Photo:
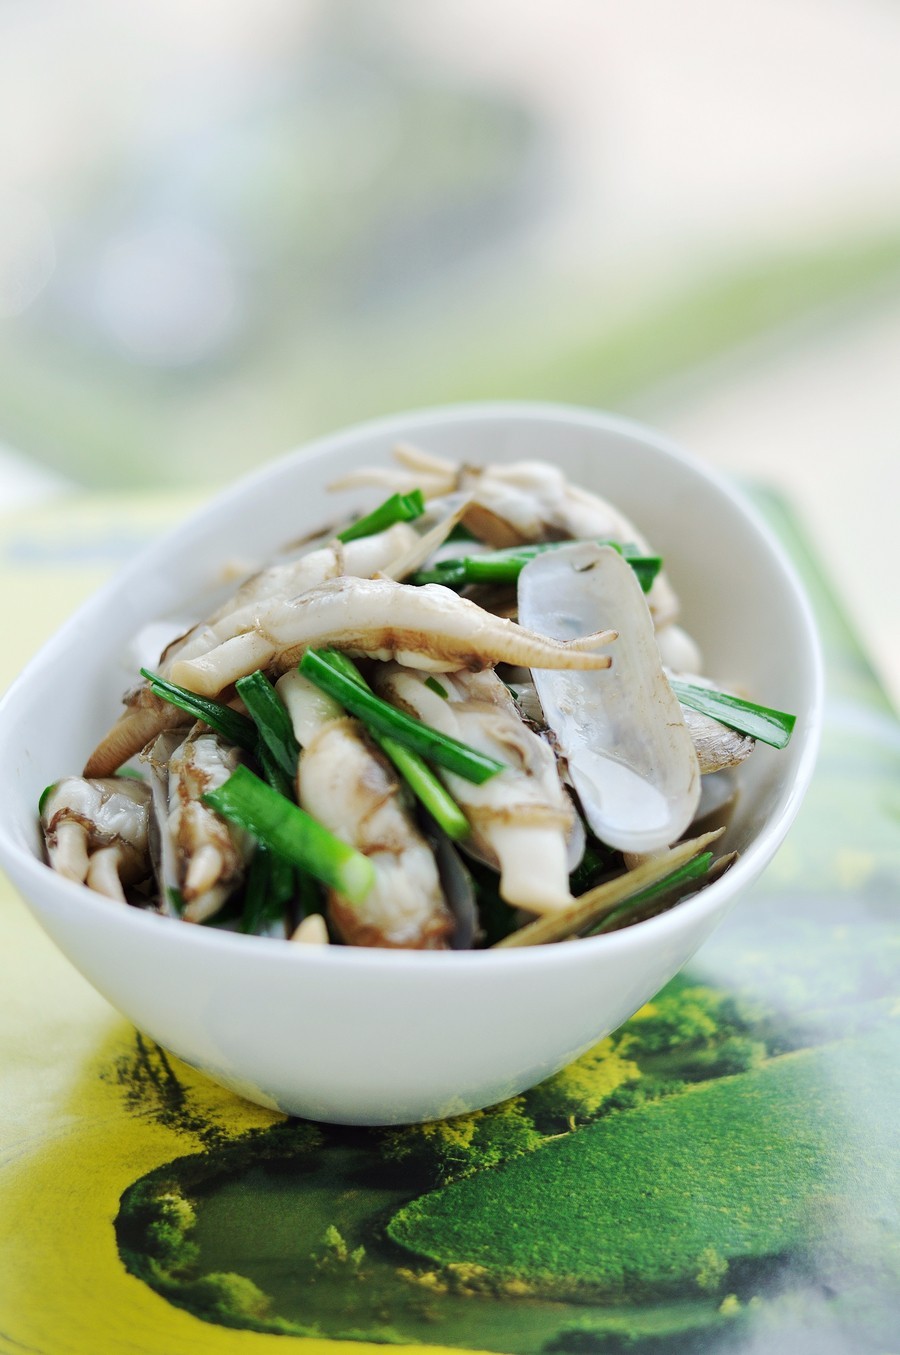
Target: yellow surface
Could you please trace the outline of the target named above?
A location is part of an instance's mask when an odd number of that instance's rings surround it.
[[[372,1352],[384,1347],[240,1331],[206,1323],[173,1306],[124,1269],[117,1250],[113,1226],[123,1191],[152,1168],[203,1147],[199,1136],[125,1109],[123,1089],[116,1080],[116,1060],[134,1055],[134,1031],[71,967],[45,936],[7,880],[0,875],[0,954],[3,958],[0,1027],[0,1353],[38,1352],[43,1355],[226,1355],[291,1349]],[[183,515],[186,501],[144,500],[68,501],[0,523],[0,582],[8,631],[0,660],[0,684],[4,688],[55,627],[116,567],[131,540],[141,541]],[[173,1058],[192,1113],[229,1137],[282,1118],[234,1097]]]

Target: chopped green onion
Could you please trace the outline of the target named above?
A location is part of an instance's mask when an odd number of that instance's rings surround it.
[[[256,757],[267,783],[277,792],[290,800],[296,800],[295,792],[294,779],[286,775],[266,745],[260,740],[256,749]]]
[[[250,752],[255,752],[257,745],[257,732],[254,724],[251,720],[221,703],[198,695],[142,668],[140,673],[148,682],[153,694],[183,710],[198,720],[202,721],[228,741]]]
[[[286,907],[294,896],[295,870],[291,863],[260,842],[256,848],[248,872],[242,913],[239,928],[242,933],[258,934],[284,917]]]
[[[220,787],[203,795],[203,801],[223,816],[248,831],[269,849],[305,870],[354,904],[366,898],[375,881],[375,869],[370,860],[337,838],[295,804],[274,790],[241,764]]]
[[[297,869],[295,873],[296,883],[295,903],[296,907],[296,922],[298,923],[311,914],[324,911],[317,881],[308,873]]]
[[[681,703],[709,716],[727,726],[779,749],[784,748],[789,741],[796,722],[796,716],[788,713],[756,704],[731,694],[687,683],[677,679],[670,679],[670,685]]]
[[[505,764],[491,758],[399,711],[350,678],[332,662],[332,652],[309,649],[299,665],[301,673],[360,719],[370,731],[392,738],[422,757],[479,785],[502,770]]]
[[[430,569],[421,570],[411,575],[410,582],[416,584],[439,583],[449,587],[460,587],[469,583],[510,584],[515,583],[523,566],[537,555],[577,543],[568,541],[553,542],[519,546],[482,554],[443,560]],[[662,565],[661,557],[644,555],[635,545],[624,545],[610,541],[598,541],[599,545],[609,545],[622,554],[635,571],[644,592],[649,590]]]
[[[395,494],[390,497],[369,514],[361,518],[343,531],[337,534],[337,539],[344,543],[381,532],[398,522],[410,521],[422,515],[425,509],[425,501],[421,490],[416,489],[407,494]]]
[[[424,685],[444,699],[449,701],[449,696],[446,690],[438,680],[432,676],[427,676],[424,681]]]
[[[270,744],[266,742],[263,725],[277,744],[273,723],[262,715],[261,722],[252,720],[219,702],[197,695],[142,668],[140,673],[147,679],[154,694],[201,720],[228,741],[256,756],[270,785],[282,795],[291,798],[293,776],[296,769],[296,760],[292,772],[286,773],[284,769],[285,751],[282,746],[282,757],[272,751]],[[276,694],[262,674],[258,672],[238,683],[250,683],[251,701],[257,700],[260,711],[271,713],[272,709],[259,684],[264,683],[272,693],[272,697],[284,713],[291,739],[293,734],[287,713]]]
[[[569,877],[570,891],[575,898],[585,893],[613,870],[617,864],[621,867],[621,856],[590,833],[581,861]]]
[[[369,687],[356,665],[349,657],[339,650],[329,649],[315,652],[335,670],[364,690],[369,691]]]
[[[309,873],[298,867],[260,842],[257,846],[248,874],[239,926],[240,932],[260,934],[276,923],[283,922],[286,936],[290,934],[299,921],[310,913],[323,911],[318,884]]]
[[[661,879],[611,909],[599,923],[583,934],[589,936],[600,934],[620,927],[625,919],[648,903],[707,874],[713,858],[713,853],[708,851],[672,871]]]
[[[626,561],[630,564],[636,575],[644,593],[648,593],[662,567],[662,558],[658,556],[649,556],[642,554],[636,546],[626,545],[621,548],[621,552]]]
[[[289,714],[274,688],[261,671],[257,671],[236,681],[236,688],[257,728],[260,738],[286,777],[292,782],[296,774],[299,756],[299,746],[295,737]]]
[[[58,783],[52,783],[45,787],[40,796],[38,805],[39,815],[43,815],[47,802],[52,793],[55,789]]]
[[[460,840],[470,833],[470,825],[463,812],[442,783],[438,779],[421,757],[392,738],[382,736],[370,730],[372,736],[406,781],[410,788],[445,834],[453,840]]]
[[[499,876],[495,870],[474,859],[467,859],[466,866],[474,886],[480,936],[477,944],[479,948],[491,947],[516,930],[518,923],[517,910],[499,896]]]
[[[470,830],[468,821],[460,808],[420,755],[391,737],[369,728],[369,733],[406,781],[410,788],[445,833],[454,840],[467,836]],[[335,672],[343,675],[361,689],[371,694],[370,689],[354,664],[347,656],[337,651],[322,651],[320,656],[330,663]],[[437,684],[442,696],[447,700],[447,693]]]
[[[461,521],[453,527],[445,538],[446,542],[461,541],[465,541],[472,542],[478,539],[473,532],[468,529]]]
[[[181,917],[186,907],[186,902],[182,892],[177,886],[168,886],[166,889],[167,898],[170,905],[178,916]]]

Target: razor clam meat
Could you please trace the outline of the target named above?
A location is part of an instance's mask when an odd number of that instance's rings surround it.
[[[567,842],[576,830],[577,817],[560,781],[553,751],[523,721],[510,694],[494,672],[444,674],[439,681],[444,697],[429,686],[425,675],[393,663],[380,669],[375,678],[376,690],[398,708],[421,719],[424,723],[506,764],[504,770],[479,785],[444,769],[439,774],[472,825],[471,844],[477,855],[500,871],[500,894],[509,904],[537,913],[567,906],[571,901],[568,883],[570,865]]]
[[[697,753],[702,774],[706,776],[737,766],[747,758],[754,749],[756,741],[753,737],[722,723],[710,715],[683,703],[682,710]],[[667,677],[677,678],[690,685],[733,695],[738,695],[725,684],[715,684],[700,674],[699,669],[681,668],[674,671],[661,650]]]
[[[478,467],[462,465],[403,444],[393,450],[396,467],[358,471],[342,478],[330,487],[341,489],[364,484],[379,485],[404,493],[419,486],[428,498],[462,492],[471,500],[462,517],[463,524],[478,538],[497,548],[565,539],[598,539],[636,545],[646,554],[653,554],[645,538],[625,515],[601,497],[570,482],[559,467],[545,461],[531,460]],[[647,598],[656,627],[661,628],[676,620],[679,610],[678,599],[662,572],[654,581]]]
[[[442,538],[440,526],[422,537],[407,523],[396,523],[385,531],[344,544],[337,539],[296,559],[259,570],[240,585],[236,592],[207,618],[170,643],[160,656],[159,673],[168,679],[176,662],[194,660],[252,629],[257,610],[272,599],[296,596],[319,584],[345,574],[367,576],[402,565],[408,570],[415,569]],[[85,776],[105,776],[115,771],[163,730],[190,722],[190,717],[154,695],[144,681],[124,695],[126,709],[91,754],[84,768]],[[449,531],[456,519],[451,515],[445,526]],[[265,650],[265,641],[260,642],[261,655]]]
[[[148,834],[150,790],[144,783],[132,778],[97,778],[65,777],[44,795],[41,812],[41,821],[49,862],[63,876],[119,901],[125,902],[124,885],[138,883],[150,874]]]
[[[705,781],[711,775],[738,765],[747,758],[755,746],[755,740],[750,736],[723,724],[713,717],[681,704],[682,715],[697,754],[700,772]],[[523,718],[540,730],[546,729],[547,725],[534,681],[516,681],[510,687]],[[714,686],[706,680],[692,673],[683,676],[683,680],[694,685]]]
[[[281,677],[276,687],[290,714],[295,734],[302,750],[297,777],[297,803],[333,833],[365,855],[375,867],[375,883],[362,904],[351,904],[335,890],[329,890],[328,916],[337,934],[349,944],[414,949],[446,949],[455,922],[444,898],[434,853],[417,827],[398,774],[356,721],[296,670]]]
[[[673,845],[700,816],[727,820],[740,779],[713,775],[700,806],[701,774],[738,765],[755,741],[678,702],[667,672],[700,673],[700,651],[676,622],[678,601],[661,573],[644,595],[635,568],[609,542],[654,554],[629,518],[598,496],[571,483],[557,465],[530,460],[473,467],[400,446],[392,469],[354,474],[342,482],[421,492],[428,506],[416,519],[343,543],[327,527],[282,551],[200,621],[187,612],[155,666],[164,683],[145,680],[126,696],[126,713],[93,751],[83,778],[67,778],[42,797],[42,822],[51,866],[115,897],[176,917],[287,937],[306,949],[331,943],[436,950],[494,944],[522,913],[544,914],[525,930],[544,929],[582,898],[612,882],[625,898],[633,882],[617,872],[649,857],[663,874],[697,844]],[[295,669],[308,649],[330,649],[362,661],[365,680],[394,711],[365,699],[356,718]],[[434,569],[467,532],[450,533],[459,522],[468,529],[471,554],[533,544],[554,549],[472,568]],[[148,784],[104,777],[138,752],[149,770]],[[707,707],[752,729],[750,703],[712,698]],[[421,508],[415,502],[383,505],[361,527]],[[409,584],[433,571],[459,584]],[[333,657],[332,669],[353,677],[352,666]],[[466,854],[497,873],[468,869]],[[406,738],[421,752],[400,756]],[[311,669],[329,687],[324,663]],[[240,742],[237,749],[202,720]],[[585,820],[594,834],[585,851]],[[427,728],[410,730],[409,715]]]
[[[616,550],[583,542],[540,555],[524,566],[518,582],[519,614],[530,627],[561,639],[581,636],[614,615],[619,632],[614,666],[604,674],[550,674],[536,669],[534,678],[546,721],[553,732],[590,827],[601,841],[624,852],[651,852],[670,845],[686,830],[696,811],[700,790],[700,768],[681,708],[663,672],[647,603],[632,569]]]
[[[166,731],[147,747],[141,757],[149,764],[154,784],[155,824],[159,834],[157,867],[162,910],[179,914],[188,922],[202,922],[215,915],[242,880],[254,843],[247,833],[222,818],[203,802],[202,795],[223,785],[240,761],[239,750],[226,743],[220,736],[195,723],[185,736],[182,731]]]
[[[755,745],[755,740],[750,736],[724,725],[710,716],[687,706],[682,706],[682,713],[697,754],[701,773],[704,777],[738,765],[750,755]],[[698,679],[692,675],[690,682],[697,683]]]
[[[441,672],[490,667],[500,661],[537,667],[599,669],[609,667],[610,657],[595,651],[616,637],[611,629],[566,643],[531,632],[511,621],[497,617],[441,585],[411,586],[384,579],[341,577],[311,589],[296,597],[269,602],[258,613],[254,628],[195,659],[175,662],[171,668],[171,680],[197,694],[214,697],[240,677],[262,666],[284,671],[296,664],[309,647],[331,646],[353,656],[396,661],[428,671]]]

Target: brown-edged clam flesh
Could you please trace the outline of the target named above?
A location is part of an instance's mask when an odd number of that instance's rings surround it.
[[[754,737],[679,701],[670,672],[688,673],[691,688],[710,687],[694,638],[678,624],[678,598],[664,573],[639,581],[634,551],[658,572],[660,562],[630,516],[570,481],[555,464],[531,460],[471,466],[402,446],[393,466],[358,472],[344,482],[397,491],[405,517],[385,524],[384,503],[360,531],[327,527],[291,546],[273,542],[273,562],[247,576],[226,600],[169,637],[151,673],[125,693],[125,712],[88,757],[84,777],[66,777],[44,793],[41,818],[49,865],[78,883],[171,918],[287,938],[306,948],[341,945],[445,951],[489,944],[528,945],[564,939],[639,896],[635,921],[704,885]],[[461,549],[478,561],[452,589],[425,576]],[[346,879],[305,854],[313,838],[362,866]],[[494,553],[525,545],[540,549],[517,555],[512,573],[492,575]],[[227,799],[239,782],[253,803]]]

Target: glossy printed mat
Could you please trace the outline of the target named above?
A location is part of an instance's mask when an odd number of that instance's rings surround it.
[[[437,1125],[364,1132],[289,1120],[237,1100],[144,1039],[110,1009],[56,952],[5,882],[0,882],[3,979],[0,994],[0,1352],[48,1355],[185,1355],[362,1349],[383,1344],[508,1352],[512,1355],[650,1354],[887,1355],[900,1350],[900,930],[900,727],[782,504],[763,495],[764,507],[805,575],[824,631],[829,681],[828,721],[819,767],[801,816],[772,867],[685,971],[619,1031],[555,1078],[499,1107]],[[1,527],[0,577],[14,617],[3,656],[4,681],[120,556],[177,515],[173,503],[93,500],[38,511]]]

